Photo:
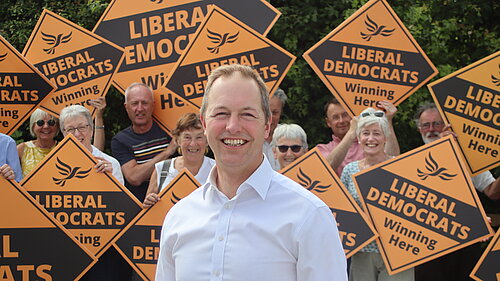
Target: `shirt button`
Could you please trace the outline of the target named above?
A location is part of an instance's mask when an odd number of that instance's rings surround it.
[[[231,204],[229,203],[227,203],[224,205],[225,209],[230,209],[231,208]]]
[[[224,236],[222,235],[220,236],[219,236],[218,240],[221,241],[225,240],[224,239]]]
[[[215,271],[214,274],[216,277],[219,277],[221,273],[219,272],[221,271]]]

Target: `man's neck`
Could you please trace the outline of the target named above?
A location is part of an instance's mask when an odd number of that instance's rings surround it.
[[[151,130],[153,124],[152,121],[150,123],[143,125],[137,125],[133,124],[132,127],[133,132],[139,134],[143,134]]]
[[[230,199],[231,199],[235,196],[240,185],[244,182],[256,171],[262,162],[263,158],[256,166],[246,169],[242,169],[239,167],[230,168],[226,167],[221,167],[216,164],[217,168],[217,174],[216,183],[219,190],[223,193]]]

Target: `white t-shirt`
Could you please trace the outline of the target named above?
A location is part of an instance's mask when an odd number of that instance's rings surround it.
[[[215,160],[211,158],[204,156],[203,162],[198,172],[195,176],[196,180],[201,184],[205,183],[212,168],[215,164]],[[179,172],[174,166],[175,161],[177,157],[171,159],[167,177],[166,178],[162,185],[158,190],[158,193],[165,187],[177,176]],[[157,185],[160,186],[160,177],[163,166],[164,161],[161,161],[157,163],[156,162],[155,167],[157,175]]]
[[[490,171],[485,171],[471,178],[472,181],[475,188],[483,193],[486,188],[489,185],[495,181],[495,179],[491,173]]]

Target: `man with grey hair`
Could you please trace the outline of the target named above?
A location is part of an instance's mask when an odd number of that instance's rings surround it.
[[[150,178],[156,163],[168,159],[175,153],[177,146],[153,119],[154,101],[153,91],[144,83],[133,83],[126,89],[124,106],[131,121],[131,126],[121,131],[111,139],[111,147],[113,155],[120,162],[122,171],[125,178],[125,186],[137,197],[140,202],[144,201]]]
[[[274,132],[273,137],[272,143],[271,143],[275,157],[279,161],[280,169],[284,168],[293,162],[298,158],[306,153],[308,149],[307,136],[304,130],[299,125],[295,124],[280,124]]]
[[[281,115],[285,104],[288,99],[284,91],[279,87],[274,93],[270,99],[269,104],[272,118],[271,123],[270,132],[269,136],[265,140],[263,147],[263,151],[271,165],[274,170],[279,170],[280,166],[278,161],[275,157],[271,144],[273,137],[274,132],[280,121]]]
[[[462,249],[428,262],[416,267],[415,272],[416,281],[433,280],[453,281],[460,280],[470,280],[469,275],[481,254],[482,250],[478,243],[472,245]],[[423,140],[426,144],[450,134],[456,136],[451,130],[451,124],[446,126],[435,104],[428,101],[420,105],[415,116],[415,122]],[[496,200],[500,199],[500,181],[494,178],[490,171],[486,171],[471,178],[474,186],[478,191],[482,192],[492,200]]]
[[[295,281],[346,280],[346,262],[335,220],[329,208],[316,196],[288,178],[274,171],[263,156],[262,145],[270,130],[271,116],[266,85],[251,67],[239,65],[225,65],[214,70],[209,76],[201,109],[201,118],[209,144],[214,153],[216,164],[213,168],[206,183],[173,206],[167,214],[162,229],[156,276],[155,280],[188,280],[192,281],[211,280],[234,280],[243,281],[258,280]]]

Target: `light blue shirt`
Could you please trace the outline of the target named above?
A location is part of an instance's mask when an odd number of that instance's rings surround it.
[[[0,166],[7,164],[10,166],[15,173],[16,178],[15,179],[18,183],[23,179],[22,173],[19,156],[17,150],[15,141],[9,136],[4,134],[0,133]]]
[[[329,208],[318,198],[310,192],[288,178],[274,171],[267,160],[263,160],[258,168],[238,189],[235,197],[228,199],[216,186],[217,165],[213,168],[206,183],[176,204],[167,214],[162,230],[156,277],[157,281],[172,280],[201,281],[214,280],[263,281],[347,281],[346,261],[335,220]]]

